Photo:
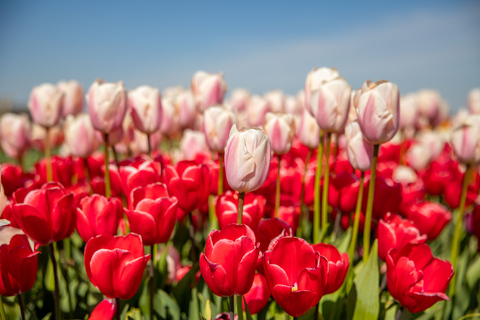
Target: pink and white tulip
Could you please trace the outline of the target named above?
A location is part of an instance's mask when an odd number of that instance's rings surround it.
[[[267,92],[264,96],[265,100],[268,102],[269,106],[269,110],[270,112],[279,113],[284,112],[285,106],[285,96],[282,91],[278,90],[272,90],[274,91]]]
[[[197,104],[197,108],[202,112],[207,108],[214,105],[220,104],[223,102],[224,96],[227,90],[227,85],[221,73],[217,74],[210,74],[203,71],[197,71],[192,78],[191,89],[194,95]]]
[[[320,85],[326,82],[331,81],[339,77],[339,73],[336,68],[331,68],[324,67],[320,68],[315,68],[309,72],[306,78],[305,86],[304,90],[305,96],[305,103],[306,107],[309,104],[311,95],[312,92],[319,89]]]
[[[230,98],[229,101],[233,108],[236,112],[242,112],[246,110],[247,105],[250,98],[250,94],[247,90],[242,88],[238,88],[238,89],[233,90]]]
[[[11,113],[5,113],[0,120],[0,128],[1,146],[5,153],[11,158],[15,159],[22,155],[27,150],[30,145],[30,136],[31,126],[27,115],[23,114],[20,115]]]
[[[203,132],[204,132],[206,141],[211,151],[218,152],[223,152],[226,146],[226,145],[231,127],[235,124],[236,119],[234,113],[226,109],[221,106],[213,106],[206,109],[204,113],[203,126]]]
[[[251,98],[247,106],[247,122],[249,126],[256,127],[261,126],[264,122],[265,116],[269,109],[269,104],[267,100],[260,96],[254,94]]]
[[[178,115],[178,122],[180,127],[184,129],[185,128],[192,128],[194,124],[197,114],[194,97],[191,91],[187,90],[180,93],[175,97],[175,104],[176,112]]]
[[[317,148],[319,144],[320,136],[320,129],[316,120],[307,110],[303,110],[302,115],[300,119],[299,124],[297,127],[296,134],[302,144],[306,146],[311,149]]]
[[[33,88],[30,95],[30,99],[28,105],[33,121],[44,128],[49,128],[55,126],[59,122],[62,112],[64,93],[56,86],[52,84],[46,83]]]
[[[65,143],[70,154],[82,158],[86,158],[95,152],[99,146],[99,142],[95,134],[95,131],[92,125],[88,114],[80,114],[75,117],[71,116],[67,117],[64,127]]]
[[[470,113],[475,114],[480,114],[480,88],[475,88],[470,91],[467,98],[467,105],[470,112]]]
[[[347,142],[347,156],[350,163],[354,169],[364,171],[370,169],[373,157],[373,145],[364,139],[362,131],[358,122],[355,121],[348,124],[345,129],[345,135]]]
[[[81,84],[75,80],[72,80],[67,82],[63,81],[58,83],[58,88],[64,93],[63,108],[62,116],[66,117],[69,115],[76,115],[83,111],[84,103],[84,92],[83,88]]]
[[[292,143],[295,133],[295,128],[294,119],[292,115],[288,114],[278,113],[274,113],[268,112],[265,117],[264,130],[270,140],[271,146],[272,151],[277,154],[281,155],[287,153],[291,149]]]
[[[204,133],[200,131],[195,131],[188,129],[186,129],[182,138],[180,142],[180,149],[183,154],[183,160],[194,160],[197,154],[203,153],[208,154],[209,152]]]
[[[456,155],[460,162],[467,164],[478,164],[480,161],[480,115],[473,115],[467,118],[466,118],[455,127],[451,138],[451,142],[454,151]]]
[[[159,89],[148,86],[140,86],[134,90],[130,91],[128,95],[129,99],[130,111],[136,129],[146,134],[151,134],[160,129],[162,117],[162,104]]]

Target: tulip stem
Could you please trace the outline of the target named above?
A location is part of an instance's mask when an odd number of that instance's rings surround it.
[[[451,257],[451,261],[454,271],[454,273],[450,285],[448,293],[450,298],[454,297],[456,284],[457,265],[457,261],[459,253],[460,247],[460,241],[462,230],[462,225],[464,213],[464,209],[466,200],[468,186],[471,179],[472,171],[472,165],[467,165],[466,171],[463,178],[462,190],[460,200],[456,223],[455,227],[455,231],[452,246]]]
[[[238,209],[237,220],[237,224],[242,224],[243,220],[242,218],[243,214],[243,210],[244,202],[245,193],[244,192],[240,192],[239,195]]]
[[[93,194],[93,190],[91,180],[91,176],[87,158],[83,158],[84,166],[84,171],[86,180],[88,184],[90,190],[89,193],[91,195]]]
[[[147,136],[148,152],[150,159],[153,159],[152,156],[151,138],[150,132],[149,134],[148,132]]]
[[[45,142],[45,150],[46,170],[46,174],[47,182],[51,182],[53,178],[52,177],[52,172],[51,153],[51,149],[49,135],[50,137],[50,128],[46,126],[45,131],[46,129]]]
[[[299,225],[297,229],[297,237],[301,238],[302,236],[302,227],[301,229],[303,219],[305,218],[304,215],[303,209],[305,192],[305,183],[306,175],[308,170],[308,166],[313,150],[314,149],[309,149],[305,162],[304,166],[304,170],[301,182],[301,186],[300,205],[300,221]]]
[[[193,217],[192,212],[189,212],[188,216],[189,216],[190,225],[189,229],[191,244],[192,245],[191,254],[192,264],[196,265],[199,261],[197,253],[197,248],[195,240],[195,231]]]
[[[118,170],[119,168],[119,161],[117,152],[114,145],[112,145],[112,151],[114,158],[115,163],[117,167]]]
[[[374,147],[369,186],[366,213],[364,229],[363,248],[363,262],[366,263],[369,255],[370,247],[370,239],[371,227],[372,213],[374,196],[376,173],[376,168],[380,146],[378,143]]]
[[[235,310],[234,305],[234,300],[235,302],[234,295],[233,295],[229,297],[230,307],[230,319],[234,319]]]
[[[281,179],[280,181],[281,165],[281,156],[282,155],[278,154],[278,168],[277,177],[276,188],[275,207],[275,218],[278,218],[278,212],[280,204],[280,185]]]
[[[350,261],[350,264],[353,268],[353,262],[356,246],[358,234],[360,217],[360,212],[362,205],[363,194],[364,184],[364,178],[365,172],[363,171],[362,170],[361,175],[359,188],[359,192],[358,194],[356,207],[354,220],[353,225],[353,229],[351,241],[349,246],[348,253]]]
[[[155,252],[154,245],[151,245],[150,250],[151,248],[151,253],[150,274],[150,284],[149,282],[150,290],[150,319],[153,320],[154,318],[154,306],[153,308],[155,289]]]
[[[324,136],[323,130],[320,130],[320,140],[318,148],[317,157],[317,165],[315,178],[314,193],[314,211],[313,234],[313,243],[319,243],[320,239],[319,226],[320,228],[320,180],[322,172],[323,158],[323,134]]]
[[[2,320],[6,320],[6,316],[3,303],[3,298],[4,297],[0,296],[0,319]]]
[[[217,195],[221,195],[223,192],[223,171],[224,159],[224,155],[223,151],[218,153],[219,161],[218,182],[217,191]]]
[[[323,178],[324,182],[323,185],[322,208],[322,233],[325,234],[326,230],[328,227],[328,196],[329,174],[329,160],[331,145],[331,133],[327,133],[325,152],[325,159],[326,157],[325,165],[325,170]]]
[[[106,132],[104,135],[104,160],[105,170],[104,174],[105,180],[105,195],[108,199],[111,195],[110,179],[109,166],[109,156],[108,139],[108,135]]]
[[[21,174],[22,173],[24,172],[23,167],[23,153],[20,153],[17,159],[21,170]]]
[[[17,295],[20,311],[21,315],[21,319],[24,320],[25,320],[25,315],[23,299],[21,294],[19,294]]]
[[[52,262],[54,277],[55,288],[54,289],[55,309],[55,319],[57,320],[61,319],[61,315],[59,303],[59,286],[58,277],[57,264],[55,256],[55,251],[53,243],[49,244],[50,257]]]
[[[72,299],[70,291],[70,283],[68,271],[68,267],[67,260],[65,252],[65,247],[66,249],[69,245],[69,239],[64,239],[63,242],[63,249],[61,249],[62,258],[63,266],[65,273],[66,288],[67,292],[69,309],[69,314],[71,319],[73,319],[73,313],[72,315],[73,310],[73,306]]]
[[[120,304],[120,298],[116,298],[115,300],[116,306],[116,320],[120,320],[121,313]]]
[[[243,302],[242,297],[241,295],[237,295],[237,308],[238,320],[242,320],[244,319],[243,315]]]

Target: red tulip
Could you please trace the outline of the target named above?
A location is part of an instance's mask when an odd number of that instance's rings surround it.
[[[426,171],[422,173],[422,178],[425,184],[426,190],[429,194],[434,195],[439,195],[444,193],[445,187],[451,183],[454,180],[458,170],[458,163],[452,160],[449,155],[441,154],[436,160],[432,161],[429,167]]]
[[[133,297],[137,291],[141,282],[146,264],[150,259],[150,255],[144,255],[144,247],[140,236],[136,234],[131,233],[126,236],[115,236],[105,235],[94,237],[87,242],[85,249],[84,262],[87,275],[92,283],[106,296],[110,298],[118,298],[127,300]]]
[[[425,310],[441,300],[449,300],[445,293],[453,274],[453,268],[450,262],[441,260],[432,256],[430,247],[426,244],[408,244],[399,250],[395,249],[390,250],[387,256],[387,283],[390,294],[412,313],[420,312]]]
[[[385,214],[389,212],[398,212],[402,199],[401,189],[401,185],[388,178],[387,179],[379,177],[377,177],[375,183],[374,191],[373,212],[373,217],[378,220],[384,217]],[[368,196],[369,184],[370,180],[369,178],[365,180],[364,189],[365,191],[363,195],[362,207],[362,211],[366,213],[366,208]]]
[[[477,237],[478,243],[478,250],[480,253],[480,205],[476,205],[473,210],[471,217],[471,233],[472,233]]]
[[[416,243],[425,243],[427,239],[426,235],[421,235],[420,231],[409,221],[401,218],[397,215],[393,214],[387,214],[385,220],[380,220],[377,228],[378,248],[378,254],[381,260],[385,261],[389,250],[394,248],[398,251],[408,243],[418,244]]]
[[[220,229],[229,224],[235,223],[237,222],[238,204],[238,193],[229,191],[217,198],[216,208],[215,212],[219,222]],[[265,205],[265,197],[251,193],[246,193],[243,210],[242,223],[249,226],[253,230],[257,229],[258,224],[263,216]]]
[[[1,165],[1,179],[2,189],[7,197],[12,197],[13,193],[19,189],[25,187],[26,183],[34,178],[34,175],[30,173],[22,173],[22,167],[6,163]]]
[[[13,212],[16,220],[20,227],[29,237],[43,245],[62,240],[69,237],[73,232],[75,228],[76,216],[77,209],[73,208],[73,193],[67,193],[61,185],[56,183],[47,183],[42,186],[41,189],[30,191],[26,196],[23,203],[18,203],[13,206]]]
[[[265,252],[264,265],[265,273],[269,287],[273,297],[283,310],[291,316],[298,317],[304,314],[311,308],[317,304],[325,292],[327,279],[327,275],[325,271],[327,260],[316,254],[312,246],[302,239],[294,237],[285,237],[280,239],[273,249],[274,250]]]
[[[436,239],[439,234],[450,221],[452,219],[452,215],[447,208],[440,204],[439,203],[424,201],[412,205],[408,211],[407,218],[412,221],[414,226],[417,227],[421,234],[426,234],[429,241]]]
[[[254,279],[253,284],[251,288],[244,296],[249,310],[251,314],[256,314],[262,310],[267,304],[271,294],[268,285],[266,278],[262,274],[256,273]],[[243,308],[245,311],[245,303],[243,303]]]
[[[55,156],[51,158],[52,168],[52,180],[60,183],[66,187],[72,185],[72,178],[75,174],[75,166],[74,162],[71,157],[61,158],[63,157]],[[46,161],[44,157],[43,159],[36,163],[35,166],[36,179],[38,180],[41,185],[48,182],[46,174]]]
[[[205,253],[200,255],[200,269],[205,282],[213,293],[219,296],[243,295],[247,293],[250,289],[254,280],[255,270],[259,249],[253,231],[246,225],[231,224],[226,226],[221,231],[213,230],[209,235],[206,242]]]
[[[151,199],[153,200],[164,197],[169,197],[166,185],[162,183],[152,183],[154,184],[149,184],[145,186],[140,186],[135,188],[131,191],[130,196],[129,202],[130,206],[129,209],[134,209],[139,202],[144,199]]]
[[[76,224],[78,232],[86,243],[89,239],[99,235],[116,235],[120,219],[123,217],[122,204],[118,198],[107,198],[101,195],[93,194],[95,195],[83,198],[80,202],[79,210],[77,212],[77,217]]]
[[[269,247],[272,241],[282,235],[287,236],[292,236],[291,228],[288,223],[280,219],[276,218],[270,219],[265,219],[260,222],[257,229],[255,233],[256,238],[260,245],[260,252],[265,252],[269,250],[273,249],[273,247],[269,249]]]
[[[210,179],[208,167],[202,164],[198,164],[193,161],[181,161],[176,164],[176,169],[172,166],[166,166],[165,173],[169,194],[172,196],[176,197],[178,201],[178,206],[184,211],[188,213],[201,206],[204,202],[208,200]]]
[[[338,290],[342,285],[346,277],[349,267],[349,257],[347,253],[342,253],[340,254],[336,247],[332,245],[321,243],[312,246],[315,252],[318,252],[321,256],[326,258],[328,262],[328,267],[323,270],[327,276],[327,280],[324,294],[329,294],[334,292]]]
[[[97,305],[93,311],[88,319],[91,320],[112,320],[115,316],[117,307],[116,302],[115,300],[105,299]]]
[[[32,250],[32,248],[26,235],[22,234],[15,234],[9,241],[9,243],[2,244],[0,247],[0,295],[5,296],[11,296],[20,294],[30,290],[33,286],[36,279],[38,262],[37,261],[37,256],[40,252]],[[0,233],[7,231],[3,228],[14,228],[10,227],[2,227]]]
[[[119,174],[122,182],[122,187],[124,194],[128,197],[133,189],[140,186],[144,186],[148,184],[159,182],[161,181],[160,172],[160,167],[159,163],[151,161],[145,161],[137,167],[131,165],[125,166],[120,166],[119,170]]]
[[[342,172],[331,178],[331,183],[329,184],[328,201],[329,205],[336,208],[340,209],[341,212],[345,213],[349,213],[354,211],[356,206],[358,196],[358,192],[360,184],[358,177],[352,174]]]

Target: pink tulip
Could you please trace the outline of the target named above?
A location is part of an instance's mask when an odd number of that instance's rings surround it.
[[[62,91],[52,84],[46,83],[33,88],[30,95],[30,99],[28,105],[33,121],[43,127],[47,128],[54,126],[59,122],[62,112],[62,108],[64,95]]]
[[[122,124],[127,108],[127,95],[122,82],[116,83],[108,83],[101,80],[96,80],[91,86],[88,93],[88,102],[89,112],[92,124],[95,129],[103,133],[108,134],[118,129]]]
[[[194,160],[196,155],[200,153],[208,153],[208,147],[206,143],[205,136],[203,132],[186,129],[180,143],[180,148],[184,156],[184,160]]]
[[[480,162],[480,115],[471,115],[470,117],[466,118],[462,121],[456,125],[452,134],[451,141],[452,146],[455,153],[460,162],[467,164],[476,164]]]
[[[424,126],[425,124],[429,124],[433,126],[437,126],[445,119],[448,108],[445,101],[441,97],[437,91],[429,89],[425,89],[418,92],[417,93],[416,105],[420,116],[419,115],[418,119],[423,119],[423,125],[420,121],[420,126]]]
[[[416,98],[416,93],[409,93],[409,94],[402,96],[400,100],[400,104],[401,106],[399,116],[399,128],[402,129],[415,128],[418,112]]]
[[[424,169],[428,166],[432,159],[432,155],[430,150],[421,144],[417,143],[410,147],[407,152],[406,156],[408,164],[415,170],[420,171]]]
[[[359,124],[355,121],[350,123],[345,129],[345,136],[347,140],[347,154],[350,164],[357,170],[365,171],[370,169],[372,161],[373,155],[373,145],[365,140]]]
[[[480,88],[475,88],[470,91],[467,98],[467,105],[470,112],[470,113],[475,114],[480,114]]]
[[[76,115],[83,111],[84,103],[84,93],[82,85],[74,80],[66,82],[62,81],[58,83],[58,88],[64,93],[63,110],[63,117],[67,117],[69,115]]]
[[[22,155],[28,148],[30,144],[30,136],[31,126],[28,118],[25,114],[19,115],[11,113],[5,113],[0,120],[0,126],[1,146],[5,153],[11,158],[15,159]]]
[[[95,130],[94,130],[88,114],[81,114],[75,117],[71,116],[67,118],[64,126],[65,138],[65,143],[67,146],[70,154],[82,158],[86,158],[95,152],[99,146],[99,142],[95,135]]]
[[[269,109],[269,104],[267,100],[257,95],[251,96],[251,98],[247,106],[247,123],[251,126],[255,127],[260,126],[264,123],[265,116]]]
[[[225,168],[227,180],[231,188],[239,192],[247,192],[256,190],[262,186],[268,175],[271,159],[271,152],[270,141],[263,131],[259,129],[243,129],[238,131],[235,124],[231,129],[225,152]]]
[[[282,91],[278,90],[274,90],[274,91],[267,92],[264,96],[265,99],[268,103],[270,108],[269,109],[270,112],[277,113],[285,112],[285,97]]]
[[[350,106],[351,92],[351,88],[344,78],[337,78],[336,79],[325,82],[318,87],[318,89],[311,91],[309,102],[307,108],[316,119],[321,129],[327,132],[334,133],[339,133],[343,132],[347,118]]]
[[[192,78],[191,89],[195,97],[197,108],[202,112],[207,108],[214,105],[221,104],[223,101],[224,96],[227,90],[227,86],[222,74],[210,74],[203,71],[197,71]]]
[[[159,90],[149,86],[139,86],[137,89],[130,91],[128,95],[131,115],[136,128],[138,130],[146,134],[151,134],[159,130],[162,117],[162,104]]]
[[[206,109],[204,113],[203,130],[205,137],[207,143],[211,151],[218,152],[222,152],[225,148],[229,135],[230,129],[235,123],[235,116],[232,112],[227,110],[221,106],[213,106]]]
[[[130,149],[134,155],[146,154],[149,152],[147,135],[137,130],[133,130],[133,138],[129,145]],[[158,149],[160,145],[162,138],[160,131],[158,131],[151,134],[150,139],[150,146],[152,151]]]
[[[195,100],[193,95],[191,91],[185,91],[178,94],[175,99],[175,111],[178,115],[178,122],[181,128],[192,128],[195,121],[197,115],[195,105]]]
[[[374,82],[368,80],[363,84],[357,107],[357,112],[359,123],[365,139],[372,144],[380,144],[388,141],[392,139],[398,130],[399,124],[399,93],[397,85],[385,80]]]
[[[293,116],[289,114],[279,114],[268,112],[265,117],[264,130],[268,136],[270,140],[272,149],[274,153],[279,154],[284,154],[288,152],[291,148],[295,132],[295,128]]]
[[[236,112],[242,112],[246,110],[246,107],[250,98],[250,94],[247,90],[240,88],[233,90],[230,98],[229,101],[233,108]]]
[[[317,148],[319,144],[320,129],[315,118],[306,110],[303,110],[297,130],[296,134],[302,144],[306,146],[311,149]]]
[[[162,115],[162,119],[160,127],[160,131],[164,134],[169,136],[174,134],[178,130],[179,124],[179,116],[176,111],[175,100],[175,96],[164,96],[162,99],[162,108],[163,110]]]
[[[309,104],[312,91],[319,89],[320,85],[326,82],[334,80],[340,76],[337,69],[333,68],[321,67],[323,68],[315,68],[309,72],[306,78],[305,86],[304,90],[305,96],[305,105]]]

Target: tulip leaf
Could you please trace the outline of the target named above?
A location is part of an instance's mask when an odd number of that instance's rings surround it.
[[[249,310],[248,305],[244,296],[242,296],[243,304],[244,308],[245,306],[246,320],[253,320],[252,316]]]
[[[378,244],[376,239],[375,241],[366,264],[362,268],[354,281],[357,292],[357,299],[355,304],[355,308],[353,316],[353,320],[374,320],[378,319],[379,309],[380,305],[379,300],[379,275],[377,251]]]
[[[457,281],[455,285],[456,286],[452,317],[453,319],[457,319],[464,315],[468,308],[470,301],[469,296],[470,292],[466,289],[466,285],[465,281],[467,268],[468,256],[468,250],[464,250],[457,260]]]
[[[480,256],[476,256],[470,264],[470,265],[467,270],[466,275],[466,280],[469,287],[469,288],[473,289],[476,284],[480,278],[480,271],[479,273],[480,267]]]

